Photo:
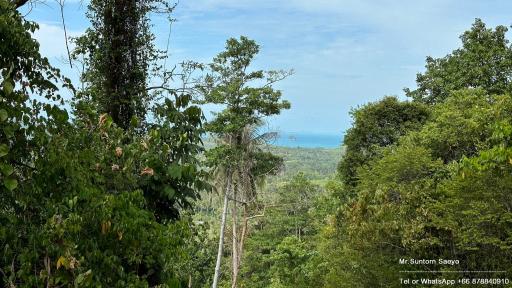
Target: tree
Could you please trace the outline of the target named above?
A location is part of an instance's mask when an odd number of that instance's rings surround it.
[[[265,143],[270,134],[257,134],[257,128],[263,124],[264,117],[279,114],[282,109],[288,109],[290,105],[287,101],[281,101],[281,92],[273,88],[272,84],[287,77],[291,72],[279,71],[247,71],[253,59],[259,51],[259,47],[254,41],[242,36],[239,40],[232,38],[227,41],[225,51],[216,56],[210,65],[211,73],[205,77],[204,102],[223,105],[225,109],[215,114],[215,118],[207,124],[207,130],[219,140],[220,144],[207,153],[211,163],[225,174],[224,215],[228,204],[228,198],[232,200],[232,287],[237,287],[237,281],[244,241],[247,234],[247,223],[251,206],[256,196],[256,180],[269,174],[276,170],[282,160],[263,150],[261,145]],[[217,260],[216,274],[214,278],[214,288],[218,282],[220,260]],[[239,216],[239,204],[243,207],[243,218],[240,225]],[[220,235],[219,255],[221,255],[223,234]],[[253,87],[251,83],[264,81],[262,86]],[[221,232],[224,223],[221,223]]]
[[[432,112],[432,121],[427,122],[421,129],[411,133],[408,137],[424,147],[428,147],[432,152],[434,158],[443,160],[443,162],[448,163],[459,160],[464,156],[470,157],[475,155],[480,150],[488,146],[490,137],[492,136],[492,127],[499,119],[504,117],[502,113],[498,114],[495,110],[495,105],[496,97],[490,95],[482,89],[470,89],[452,92],[450,96],[442,103],[437,104]],[[506,101],[503,102],[505,106]]]
[[[462,47],[444,57],[436,59],[428,56],[426,62],[426,72],[418,74],[416,82],[419,87],[415,90],[405,89],[407,96],[411,97],[416,101],[432,104],[441,102],[448,98],[453,91],[465,88],[480,88],[491,94],[504,94],[512,92],[512,49],[506,36],[507,26],[498,26],[493,30],[486,27],[482,20],[476,19],[471,29],[461,34]]]
[[[353,127],[348,130],[344,138],[345,153],[338,166],[338,171],[347,188],[354,187],[358,181],[357,170],[379,154],[380,149],[393,144],[403,135],[412,130],[419,129],[429,116],[429,111],[427,107],[419,103],[401,102],[395,97],[387,97],[377,102],[367,104],[350,112],[354,120]]]
[[[189,219],[178,220],[185,209],[189,209],[201,190],[208,188],[198,158],[202,148],[201,138],[203,117],[200,107],[190,104],[191,96],[183,93],[172,93],[173,98],[152,105],[153,117],[139,133],[119,128],[108,114],[99,112],[96,105],[83,98],[74,102],[73,117],[69,117],[60,98],[58,85],[73,89],[69,82],[40,55],[38,42],[31,37],[38,25],[26,21],[7,0],[0,0],[0,65],[1,79],[0,124],[3,135],[0,139],[0,244],[3,252],[0,258],[0,272],[2,283],[12,286],[33,287],[89,287],[93,286],[114,287],[144,287],[162,285],[173,287],[189,284],[190,272],[184,273],[180,263],[189,261],[181,256],[192,249],[185,242],[192,242],[195,228]]]
[[[149,17],[150,12],[170,14],[174,7],[168,5],[166,1],[156,0],[143,1],[123,0],[94,0],[89,3],[87,15],[93,27],[87,29],[84,35],[74,40],[77,46],[73,54],[75,60],[81,59],[86,68],[82,76],[82,80],[86,85],[86,89],[79,94],[80,98],[93,102],[100,113],[108,113],[112,118],[115,124],[126,130],[133,125],[137,126],[143,124],[152,98],[148,84],[151,73],[158,73],[161,68],[157,61],[166,56],[156,49],[154,45],[155,37],[150,30],[151,23]],[[164,71],[165,77],[169,78],[168,72]]]
[[[313,216],[318,216],[311,213],[321,195],[321,188],[309,181],[304,173],[299,172],[288,181],[281,184],[275,193],[273,202],[265,205],[265,212],[254,222],[252,237],[248,239],[245,265],[241,271],[242,275],[241,286],[246,287],[310,287],[319,283],[317,278],[312,277],[314,270],[312,264],[318,255],[316,248],[316,235],[320,226],[316,224]]]
[[[396,278],[398,271],[409,270],[411,277],[421,277],[413,272],[419,269],[417,265],[399,265],[397,259],[460,259],[459,267],[431,266],[433,277],[477,277],[472,271],[510,270],[506,263],[511,256],[510,241],[510,200],[508,196],[510,183],[510,116],[512,104],[510,96],[511,48],[505,36],[507,28],[499,25],[495,30],[487,29],[481,20],[477,19],[472,28],[461,36],[463,47],[440,59],[427,58],[427,71],[417,76],[418,90],[406,90],[407,95],[413,98],[414,102],[389,106],[401,108],[388,110],[380,103],[372,103],[356,111],[354,126],[346,133],[347,155],[339,164],[345,186],[341,188],[352,197],[335,195],[341,202],[331,222],[324,229],[327,240],[320,251],[328,261],[325,287],[401,287]],[[489,272],[486,277],[499,277],[497,273]],[[403,118],[392,115],[409,115]],[[381,103],[391,103],[385,99]],[[485,255],[497,255],[490,258]]]
[[[79,90],[74,100],[78,117],[84,117],[86,122],[91,115],[110,117],[115,125],[127,132],[125,142],[135,141],[134,133],[140,135],[148,145],[148,150],[155,153],[146,163],[153,172],[166,176],[142,180],[138,185],[144,190],[144,195],[159,220],[163,222],[178,218],[179,208],[191,208],[191,202],[198,196],[198,191],[206,186],[201,181],[197,181],[203,173],[197,166],[199,162],[196,156],[203,151],[201,138],[203,115],[201,109],[196,105],[191,105],[192,96],[184,90],[171,89],[163,85],[172,78],[172,72],[167,71],[156,62],[167,55],[162,55],[154,46],[155,37],[150,30],[151,23],[149,17],[150,13],[162,13],[169,16],[174,7],[162,0],[141,1],[110,0],[108,1],[91,1],[88,6],[88,17],[91,21],[92,25],[83,36],[75,39],[77,46],[73,53],[74,60],[82,61],[84,68],[82,76],[83,89]],[[147,87],[151,77],[161,72],[166,82],[157,87]],[[155,95],[149,95],[150,90],[157,90]],[[146,115],[151,114],[151,119],[146,119]],[[156,141],[150,144],[149,139]]]
[[[491,270],[495,267],[506,267],[505,259],[509,259],[511,251],[508,245],[509,212],[507,207],[510,201],[503,193],[507,193],[510,180],[506,175],[509,163],[508,134],[510,114],[512,104],[510,96],[492,96],[479,89],[470,89],[453,92],[445,101],[434,106],[429,120],[418,130],[410,131],[399,139],[395,144],[382,149],[380,157],[372,159],[366,166],[359,170],[359,181],[355,188],[355,197],[340,208],[333,228],[334,234],[329,252],[337,251],[329,267],[333,267],[327,277],[328,287],[339,287],[339,283],[360,283],[361,287],[400,287],[395,278],[397,271],[407,269],[416,270],[417,266],[398,265],[397,258],[432,259],[461,259],[461,263],[457,270]],[[504,256],[488,260],[481,260],[488,254]],[[441,270],[437,276],[445,276]]]

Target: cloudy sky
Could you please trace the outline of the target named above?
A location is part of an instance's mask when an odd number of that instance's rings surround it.
[[[292,103],[292,109],[273,119],[268,126],[282,132],[295,132],[340,135],[352,124],[349,114],[351,108],[380,98],[385,95],[396,95],[404,99],[403,87],[415,87],[415,75],[423,70],[425,56],[442,57],[459,46],[458,36],[470,27],[475,18],[481,18],[490,26],[512,24],[512,0],[430,0],[426,1],[378,0],[180,0],[174,15],[177,20],[172,27],[170,51],[172,63],[188,60],[206,62],[223,49],[226,38],[244,35],[257,41],[261,47],[261,52],[255,62],[255,68],[272,69],[294,69],[296,73],[276,86],[283,91],[284,97]],[[41,29],[35,34],[41,43],[42,53],[49,57],[54,65],[60,67],[75,80],[77,75],[62,63],[65,49],[63,32],[58,7],[48,0],[46,5],[36,6],[27,17],[40,23]],[[69,35],[80,35],[88,26],[85,11],[78,0],[66,0],[65,15]],[[164,47],[169,33],[169,26],[163,19],[154,18],[155,28],[159,47]]]

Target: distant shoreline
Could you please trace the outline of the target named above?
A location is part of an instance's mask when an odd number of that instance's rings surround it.
[[[297,148],[320,149],[334,149],[341,148],[343,135],[326,134],[304,133],[290,133],[288,132],[284,133],[280,132],[275,140],[270,140],[268,144],[272,146],[290,148]],[[213,144],[208,137],[204,138],[205,143]]]
[[[280,133],[277,139],[271,143],[272,145],[279,146],[294,148],[294,147],[307,148],[337,148],[341,147],[343,135],[316,134],[312,133]]]

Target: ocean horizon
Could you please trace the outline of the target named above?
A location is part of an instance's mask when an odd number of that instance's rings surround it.
[[[341,146],[343,136],[340,132],[340,135],[330,134],[307,133],[303,132],[298,133],[288,132],[279,132],[277,138],[271,144],[278,146],[290,147],[313,148],[336,148]]]

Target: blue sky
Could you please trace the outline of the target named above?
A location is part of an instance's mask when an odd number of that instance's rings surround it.
[[[184,60],[207,62],[224,48],[225,40],[230,37],[247,36],[260,44],[261,50],[254,67],[258,69],[294,69],[296,73],[276,86],[292,104],[292,108],[271,120],[268,125],[271,129],[288,132],[341,135],[351,124],[349,113],[351,108],[380,98],[385,95],[397,95],[404,99],[402,88],[407,87],[415,88],[416,73],[423,71],[425,56],[442,57],[460,45],[458,36],[470,27],[475,18],[482,18],[488,26],[512,24],[512,1],[482,0],[431,0],[427,1],[377,0],[219,0],[181,0],[176,9],[174,16],[177,20],[172,27],[169,63],[178,63]],[[27,17],[40,23],[41,28],[35,35],[40,41],[43,54],[49,57],[54,65],[60,67],[73,79],[77,79],[76,73],[65,66],[62,61],[65,49],[59,10],[52,1],[48,0],[46,5],[37,5]],[[85,8],[76,0],[66,0],[65,15],[69,34],[77,36],[87,28],[88,22],[85,17]],[[154,18],[155,29],[159,46],[164,48],[170,28],[162,18]]]

